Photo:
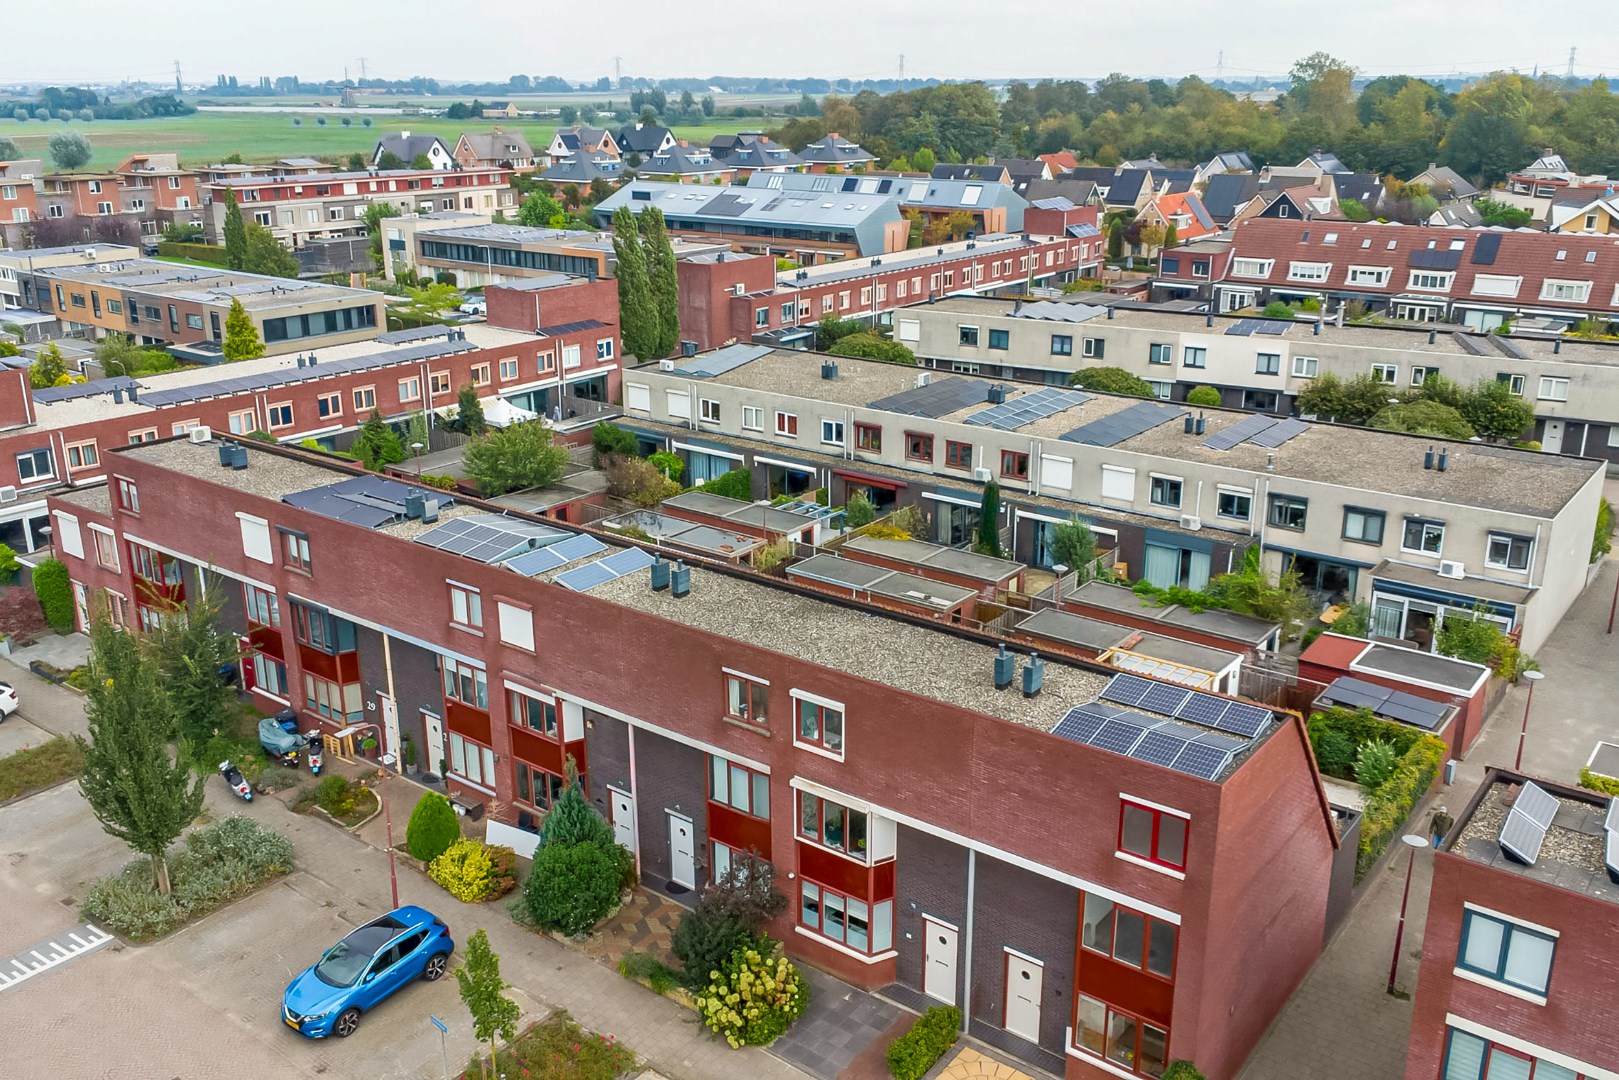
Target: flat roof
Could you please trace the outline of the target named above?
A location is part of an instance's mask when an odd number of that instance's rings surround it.
[[[1394,678],[1409,678],[1466,696],[1472,695],[1491,672],[1486,666],[1436,654],[1374,642],[1352,664],[1352,669],[1374,674],[1384,674]]]
[[[1512,801],[1522,789],[1522,777],[1492,769],[1468,810],[1462,815],[1457,832],[1444,849],[1468,861],[1610,903],[1619,904],[1619,885],[1611,880],[1604,866],[1605,831],[1603,825],[1611,800],[1594,793],[1534,779],[1534,783],[1557,801],[1557,809],[1533,865],[1526,865],[1507,856],[1498,841]]]
[[[1128,613],[1238,641],[1258,645],[1269,639],[1279,628],[1279,624],[1250,616],[1219,609],[1206,609],[1200,612],[1178,605],[1156,607],[1129,588],[1099,580],[1084,582],[1069,592],[1068,597],[1074,601],[1123,613]]]
[[[738,559],[767,544],[767,540],[753,535],[740,533],[666,514],[656,510],[636,510],[599,521],[599,526],[610,531],[636,530],[656,544],[697,551],[726,559]]]
[[[1412,565],[1385,559],[1370,571],[1372,577],[1402,582],[1442,591],[1518,605],[1527,604],[1537,590],[1528,586],[1468,576],[1455,578],[1441,576],[1435,568]],[[1489,505],[1488,500],[1481,500],[1477,505]]]
[[[822,553],[788,566],[785,571],[790,578],[797,577],[851,590],[855,593],[864,592],[913,605],[922,609],[953,610],[977,596],[976,590],[941,582],[905,572],[847,559],[828,553]]]
[[[1561,510],[1605,465],[1595,460],[1480,443],[1458,442],[1347,425],[1297,421],[1297,434],[1269,448],[1246,439],[1223,451],[1206,445],[1211,438],[1259,415],[1247,411],[1199,407],[1207,425],[1204,434],[1188,436],[1173,419],[1115,441],[1108,449],[1226,468],[1250,475],[1267,473],[1274,491],[1285,492],[1288,478],[1531,516],[1551,517]],[[918,388],[918,377],[925,375],[931,387],[957,380],[985,380],[879,361],[836,356],[837,377],[822,377],[823,353],[771,349],[708,379],[714,383],[868,410],[876,401]],[[1086,400],[1016,427],[1018,436],[1056,440],[1080,427],[1144,404],[1137,398],[1088,391]],[[960,424],[974,414],[997,406],[979,400],[927,422]],[[1001,380],[1008,404],[1050,388],[1040,384]],[[1449,452],[1446,471],[1423,468],[1425,451],[1438,442]],[[704,356],[675,366],[674,375],[686,374],[684,367],[700,366]],[[1164,411],[1189,412],[1185,404],[1162,402]]]
[[[810,524],[810,519],[771,506],[734,499],[698,490],[690,490],[665,500],[662,506],[765,529],[769,532],[782,534],[798,532]]]
[[[227,305],[235,298],[249,311],[264,311],[344,299],[375,304],[383,300],[383,294],[339,285],[171,263],[153,259],[137,258],[95,264],[43,266],[34,270],[37,275],[115,290],[155,294],[201,303]]]
[[[777,272],[776,283],[778,291],[790,291],[899,271],[919,270],[932,266],[990,254],[998,255],[1034,246],[1036,242],[1023,235],[1005,234],[992,234],[970,241],[962,241],[893,253],[844,260],[796,270]]]
[[[1016,625],[1015,631],[1102,652],[1118,646],[1131,635],[1132,631],[1127,627],[1046,607]]]
[[[1025,569],[1023,563],[913,539],[893,539],[855,535],[842,544],[842,550],[860,552],[913,565],[927,567],[989,583],[999,583],[1023,573]]]
[[[1241,659],[1240,654],[1218,649],[1177,638],[1147,632],[1141,634],[1139,640],[1134,644],[1123,646],[1127,651],[1218,674],[1222,672]]]

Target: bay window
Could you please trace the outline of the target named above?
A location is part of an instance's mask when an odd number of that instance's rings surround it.
[[[827,886],[807,880],[800,881],[799,925],[857,952],[868,954],[885,952],[892,948],[892,899],[872,904],[846,895]]]
[[[1107,956],[1119,963],[1164,979],[1173,979],[1177,931],[1177,926],[1120,905],[1101,895],[1089,893],[1084,897],[1081,937],[1081,944],[1084,949]]]
[[[557,708],[554,700],[537,698],[514,690],[509,693],[509,713],[511,721],[554,739],[558,734]]]
[[[518,760],[514,766],[517,800],[541,810],[549,810],[562,793],[565,778]],[[491,779],[489,786],[494,786]]]
[[[807,792],[799,792],[799,839],[843,853],[863,862],[868,861],[868,817],[867,812],[850,808]]]
[[[458,661],[449,657],[443,657],[442,662],[444,697],[481,710],[488,710],[487,679],[485,670]]]
[[[1161,1076],[1167,1067],[1168,1030],[1088,995],[1077,995],[1074,1037],[1076,1048],[1104,1058],[1135,1073],[1151,1077]]]

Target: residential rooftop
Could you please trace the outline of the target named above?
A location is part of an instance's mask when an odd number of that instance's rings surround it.
[[[777,291],[789,291],[901,271],[924,271],[933,266],[986,255],[1000,255],[1037,246],[1037,242],[1023,235],[990,234],[975,239],[886,254],[841,260],[801,269],[777,272]]]
[[[248,187],[261,186],[274,186],[286,184],[323,185],[335,182],[440,177],[451,174],[447,170],[433,169],[403,169],[399,170],[371,170],[334,172],[305,175],[285,175],[281,174],[225,177],[206,182],[210,186]],[[459,166],[455,172],[485,174],[506,171],[500,166]]]
[[[1527,777],[1491,769],[1442,849],[1463,859],[1603,901],[1619,905],[1619,888],[1605,868],[1606,819],[1612,800],[1592,792],[1533,778],[1533,783],[1556,801],[1555,814],[1531,865],[1508,856],[1499,840],[1514,802],[1522,795]]]
[[[274,277],[229,270],[176,264],[153,259],[138,258],[92,264],[42,267],[33,271],[40,276],[113,289],[158,295],[205,304],[227,305],[238,299],[249,312],[259,312],[346,299],[359,303],[376,303],[382,296],[376,292],[312,281]]]
[[[1207,426],[1202,435],[1185,435],[1180,418],[1194,411],[1181,403],[1146,403],[1137,398],[1084,391],[1082,401],[1016,427],[1018,436],[1059,440],[1083,426],[1149,404],[1156,404],[1164,417],[1153,426],[1094,449],[1110,456],[1124,452],[1227,468],[1250,477],[1264,473],[1274,484],[1292,479],[1533,516],[1551,516],[1563,508],[1604,465],[1593,460],[1480,443],[1456,442],[1346,425],[1284,420],[1295,433],[1269,448],[1246,439],[1227,449],[1213,449],[1206,443],[1219,433],[1256,419],[1256,413],[1197,407]],[[930,388],[951,387],[972,403],[930,419],[935,423],[960,424],[995,407],[987,399],[991,381],[884,362],[751,346],[732,346],[681,362],[670,372],[724,385],[869,410],[879,402],[918,388],[918,378],[926,375]],[[1051,390],[1050,386],[1001,380],[1007,405]],[[1446,470],[1424,467],[1425,450],[1439,443],[1448,453]],[[822,363],[836,361],[837,378],[823,378]],[[897,417],[911,415],[889,408]]]

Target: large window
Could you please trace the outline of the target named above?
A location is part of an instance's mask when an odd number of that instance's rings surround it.
[[[1547,991],[1556,944],[1556,937],[1513,921],[1469,908],[1465,910],[1457,964],[1460,969],[1499,983],[1538,995],[1544,995]]]
[[[892,900],[886,900],[870,906],[863,900],[847,896],[826,886],[802,879],[800,891],[799,923],[807,929],[858,952],[868,954],[884,952],[892,947]]]
[[[718,756],[710,756],[710,771],[709,797],[712,801],[726,805],[744,814],[767,820],[770,816],[769,775],[757,772]]]
[[[129,547],[131,567],[136,577],[149,582],[171,588],[182,583],[182,569],[179,561],[154,549],[142,545],[131,543]]]
[[[1402,550],[1429,555],[1439,555],[1442,551],[1445,527],[1444,523],[1427,519],[1407,518],[1404,523],[1402,538]]]
[[[1217,494],[1217,516],[1245,521],[1250,519],[1252,496],[1249,492],[1220,488]]]
[[[1160,365],[1172,364],[1174,356],[1174,346],[1170,344],[1150,344],[1149,349],[1149,364]]]
[[[842,706],[832,702],[800,695],[794,692],[796,717],[795,742],[823,749],[839,757],[844,753],[844,716]]]
[[[554,700],[537,698],[514,690],[509,693],[509,714],[512,721],[551,738],[558,737],[558,724],[557,707]]]
[[[933,436],[926,434],[907,432],[905,437],[906,443],[905,455],[907,459],[931,463],[934,457],[933,442]]]
[[[1188,823],[1184,817],[1126,799],[1121,802],[1121,817],[1118,850],[1176,871],[1185,871]]]
[[[1071,356],[1073,352],[1073,339],[1071,335],[1052,334],[1051,339],[1051,354],[1061,356]],[[1102,339],[1092,339],[1086,338],[1086,348],[1090,347],[1093,341],[1100,347]],[[1099,350],[1093,355],[1102,356]],[[1085,355],[1092,355],[1088,351]]]
[[[459,626],[473,628],[483,628],[483,618],[480,590],[452,582],[449,585],[452,622]]]
[[[1165,979],[1173,979],[1177,929],[1174,925],[1122,906],[1103,896],[1087,893],[1084,900],[1081,943],[1085,949],[1111,957],[1115,961]]]
[[[446,656],[442,661],[444,694],[447,700],[454,700],[481,710],[488,710],[487,679],[485,670],[461,662]]]
[[[495,762],[492,748],[480,744],[452,731],[449,736],[450,755],[449,762],[452,775],[491,789],[495,787]]]
[[[1344,512],[1343,537],[1348,540],[1370,544],[1381,544],[1383,540],[1385,520],[1385,512],[1353,507],[1346,507]]]
[[[263,340],[267,343],[342,333],[376,327],[376,310],[374,304],[359,306],[280,318],[266,318],[263,323]]]
[[[346,620],[335,616],[323,609],[292,601],[290,605],[295,639],[302,644],[328,654],[344,653],[356,650],[356,638],[354,625]]]
[[[363,719],[363,696],[360,684],[356,683],[341,685],[321,677],[306,673],[304,677],[305,703],[308,710],[337,723],[354,723]]]
[[[1152,504],[1165,507],[1178,509],[1181,505],[1182,500],[1183,482],[1181,478],[1153,475],[1150,478],[1150,500]]]
[[[1009,331],[1004,329],[990,329],[988,336],[988,347],[993,350],[1009,350]]]
[[[1307,515],[1307,500],[1302,498],[1272,494],[1270,500],[1268,522],[1271,526],[1294,531],[1303,531],[1306,525]]]
[[[19,479],[23,484],[38,480],[50,479],[54,477],[53,457],[50,448],[40,448],[15,455]]]
[[[1462,1030],[1452,1028],[1448,1030],[1444,1065],[1440,1080],[1580,1080],[1581,1074],[1567,1067],[1529,1055]]]
[[[844,853],[864,862],[868,860],[868,815],[863,811],[855,810],[806,792],[799,792],[799,834],[801,838],[838,852]]]
[[[1207,351],[1206,347],[1188,346],[1183,349],[1182,362],[1184,367],[1193,368],[1206,368],[1207,358]]]
[[[1532,538],[1508,534],[1491,532],[1488,537],[1485,560],[1486,565],[1493,568],[1520,571],[1528,570],[1533,542]]]
[[[946,466],[963,470],[972,468],[973,454],[973,444],[946,440]]]
[[[1003,476],[1012,479],[1027,480],[1029,475],[1029,455],[1018,451],[1002,450],[1001,455],[1001,472]]]
[[[517,800],[541,810],[549,810],[562,793],[565,778],[520,761],[515,761],[514,767]]]
[[[739,675],[726,674],[727,714],[731,718],[763,726],[768,722],[768,684]]]
[[[247,621],[263,626],[277,627],[281,626],[278,598],[274,592],[261,589],[257,586],[243,584],[243,590]]]
[[[1151,1077],[1161,1076],[1167,1067],[1168,1031],[1141,1018],[1086,995],[1078,995],[1074,1036],[1076,1048],[1093,1054],[1138,1074]]]
[[[862,423],[856,423],[855,428],[857,449],[873,453],[880,453],[882,449],[882,430],[880,426]]]

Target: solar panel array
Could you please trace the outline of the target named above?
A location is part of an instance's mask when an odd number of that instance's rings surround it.
[[[1262,447],[1273,449],[1282,445],[1310,427],[1306,422],[1292,418],[1278,418],[1262,415],[1251,415],[1213,434],[1201,444],[1206,449],[1227,451],[1246,441]]]
[[[576,592],[582,592],[647,567],[654,561],[652,555],[639,548],[628,548],[601,559],[566,571],[554,578],[556,583]]]
[[[1136,707],[1232,733],[1245,739],[1252,739],[1262,733],[1274,718],[1269,710],[1242,702],[1128,674],[1120,674],[1112,677],[1099,696],[1104,700]]]
[[[985,426],[1006,431],[1016,430],[1031,423],[1088,401],[1090,396],[1078,391],[1056,388],[1046,388],[991,407],[965,418],[963,422],[970,425]]]
[[[1376,714],[1431,731],[1436,729],[1450,708],[1445,704],[1350,677],[1339,677],[1322,693],[1321,700],[1355,709],[1365,708]]]
[[[1247,746],[1247,741],[1099,702],[1092,702],[1072,708],[1053,729],[1053,735],[1207,780],[1214,780],[1225,770],[1234,754]]]
[[[871,402],[870,408],[909,415],[936,419],[970,406],[987,402],[992,384],[983,380],[967,378],[936,378],[926,384]]]
[[[1499,250],[1501,236],[1497,233],[1486,233],[1479,237],[1474,246],[1470,261],[1478,265],[1491,265],[1495,263]]]
[[[1256,333],[1275,336],[1285,334],[1292,323],[1287,321],[1250,318],[1242,318],[1227,327],[1225,334],[1229,336],[1250,336]]]
[[[499,561],[518,548],[530,549],[559,541],[568,534],[552,528],[491,514],[452,518],[414,539],[416,543],[487,563]]]
[[[593,537],[581,534],[573,536],[554,544],[523,553],[506,561],[504,566],[530,578],[553,570],[606,549],[606,545]]]
[[[693,377],[716,377],[772,352],[770,346],[734,344],[682,363],[678,367],[679,373]]]
[[[1155,402],[1141,402],[1115,413],[1087,423],[1062,435],[1062,440],[1086,445],[1109,447],[1161,425],[1186,413],[1183,407]]]
[[[405,518],[405,499],[412,494],[420,494],[427,498],[439,500],[441,506],[451,505],[453,499],[441,492],[428,490],[376,475],[361,475],[335,483],[286,495],[282,501],[289,505],[367,528],[375,528]]]
[[[141,403],[156,407],[187,403],[313,380],[327,376],[354,372],[429,359],[474,350],[479,347],[465,341],[441,341],[344,359],[324,361],[309,367],[287,367],[259,373],[169,389],[148,390],[141,394]]]
[[[451,328],[441,325],[427,325],[380,333],[373,339],[378,342],[388,344],[404,344],[439,337],[444,337],[453,332]]]
[[[31,391],[33,399],[36,403],[46,404],[83,398],[111,392],[115,388],[126,389],[138,385],[134,379],[126,376],[118,376],[62,386],[55,386]]]
[[[1561,805],[1556,798],[1532,782],[1525,782],[1519,790],[1500,832],[1498,840],[1499,846],[1510,858],[1527,865],[1534,865],[1546,835]]]

